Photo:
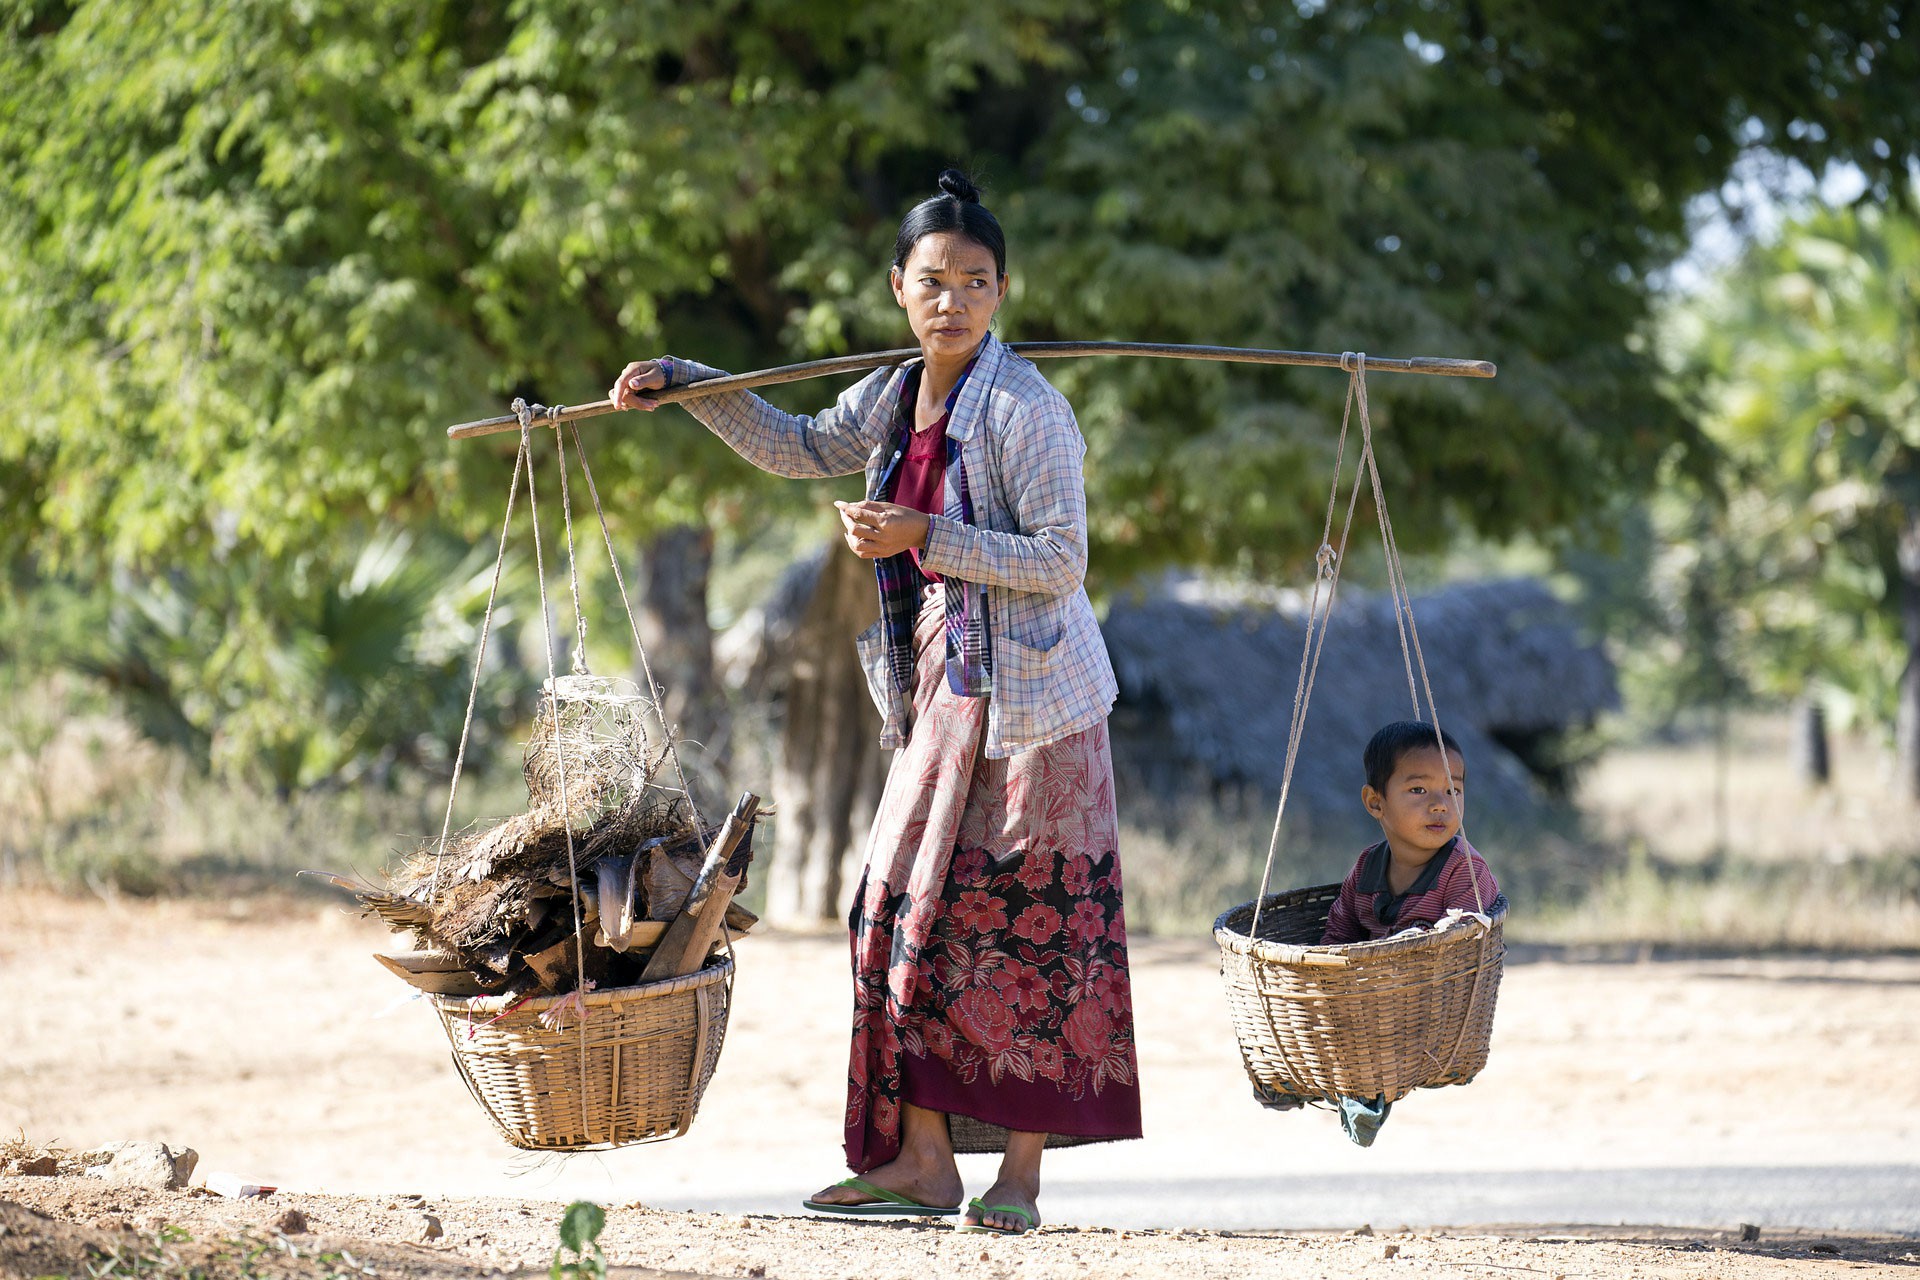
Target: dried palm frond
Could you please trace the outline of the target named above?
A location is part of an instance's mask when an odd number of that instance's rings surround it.
[[[552,808],[515,816],[448,842],[449,858],[441,859],[436,841],[426,841],[390,875],[390,891],[354,888],[363,903],[397,926],[416,930],[423,945],[470,950],[511,936],[526,927],[540,900],[568,894],[577,883],[584,891],[594,884],[594,865],[608,853],[627,853],[656,842],[697,847],[690,811],[679,797],[638,793],[573,837],[573,856],[569,860],[567,831]],[[409,908],[405,916],[382,909],[398,902]]]
[[[322,879],[353,894],[360,902],[366,914],[376,914],[396,930],[428,927],[432,921],[432,909],[427,905],[424,890],[409,886],[398,893],[352,878],[318,870],[303,870],[299,874]]]
[[[458,966],[485,990],[550,990],[564,980],[618,976],[635,981],[646,956],[618,954],[601,943],[585,947],[574,939],[576,927],[594,939],[599,916],[597,865],[608,856],[631,858],[650,849],[682,900],[702,857],[702,841],[685,795],[654,784],[670,740],[645,730],[652,708],[630,681],[580,675],[549,681],[526,748],[524,770],[530,802],[526,812],[475,825],[444,839],[424,839],[389,871],[384,887],[326,876],[355,895],[367,911],[412,934],[420,953],[433,953],[434,984]],[[587,953],[587,974],[579,975],[578,951]]]

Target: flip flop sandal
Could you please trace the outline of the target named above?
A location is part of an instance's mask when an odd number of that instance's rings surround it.
[[[995,1213],[1011,1215],[1020,1219],[1025,1225],[1013,1228],[989,1226],[983,1222],[965,1222],[954,1229],[959,1232],[983,1233],[1001,1236],[1017,1236],[1035,1229],[1037,1225],[1032,1214],[1016,1206],[1004,1205],[985,1205],[976,1197],[968,1202],[967,1211],[983,1218],[986,1214]]]
[[[876,1198],[872,1201],[849,1204],[830,1203],[809,1199],[802,1202],[804,1208],[819,1213],[845,1216],[874,1217],[894,1216],[905,1217],[949,1216],[960,1212],[960,1206],[943,1207],[927,1205],[881,1187],[858,1177],[850,1177],[835,1185],[849,1188]]]

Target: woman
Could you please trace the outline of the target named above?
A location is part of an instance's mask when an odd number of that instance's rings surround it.
[[[1004,1151],[997,1182],[968,1204],[962,1228],[1016,1234],[1038,1225],[1039,1166],[1044,1146],[1139,1137],[1140,1123],[1107,715],[1118,690],[1083,582],[1088,540],[1082,467],[1085,446],[1066,400],[989,331],[1007,292],[1004,234],[967,178],[952,169],[901,224],[889,280],[922,351],[919,359],[868,376],[817,417],[791,416],[744,392],[686,401],[686,408],[750,462],[777,475],[824,478],[866,469],[866,500],[837,504],[848,548],[877,566],[883,617],[856,642],[883,720],[883,745],[899,748],[871,834],[850,923],[856,994],[846,1127],[847,1162],[857,1175],[805,1202],[815,1211],[867,1215],[955,1214],[962,1189],[954,1151]],[[653,408],[644,392],[722,375],[715,369],[669,357],[628,365],[610,394],[617,407]]]

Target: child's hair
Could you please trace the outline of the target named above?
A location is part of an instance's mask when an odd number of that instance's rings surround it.
[[[1384,792],[1401,758],[1412,751],[1435,747],[1436,734],[1449,751],[1465,757],[1458,744],[1451,735],[1427,722],[1415,720],[1404,720],[1391,723],[1378,730],[1366,746],[1363,758],[1367,784],[1379,792]]]

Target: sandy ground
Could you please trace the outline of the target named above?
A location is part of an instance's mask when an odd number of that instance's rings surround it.
[[[1891,1170],[1897,1201],[1920,1158],[1920,958],[1908,956],[1723,958],[1618,962],[1518,955],[1507,970],[1491,1063],[1474,1086],[1417,1095],[1398,1108],[1373,1149],[1353,1148],[1325,1114],[1270,1115],[1250,1101],[1225,1019],[1210,942],[1143,939],[1133,950],[1148,1139],[1049,1155],[1042,1207],[1054,1225],[1027,1241],[986,1240],[933,1227],[818,1222],[798,1215],[798,1198],[837,1175],[847,987],[841,939],[775,934],[742,942],[734,1024],[699,1121],[684,1139],[599,1156],[534,1160],[500,1142],[454,1076],[437,1022],[368,955],[390,945],[385,932],[312,897],[104,904],[16,891],[0,897],[0,977],[11,1003],[0,1037],[0,1132],[78,1148],[134,1137],[196,1148],[201,1166],[283,1188],[266,1202],[123,1190],[88,1179],[0,1178],[0,1274],[79,1273],[84,1248],[162,1249],[147,1232],[175,1223],[195,1238],[163,1247],[204,1253],[245,1238],[291,1274],[330,1274],[313,1258],[345,1251],[384,1274],[460,1275],[549,1265],[560,1205],[581,1196],[614,1208],[604,1241],[616,1266],[722,1276],[1338,1276],[1370,1274],[1717,1276],[1913,1273],[1920,1260],[1920,1194],[1863,1221],[1791,1221],[1767,1214],[1761,1182]],[[1657,1206],[1627,1226],[1517,1225],[1496,1199],[1476,1217],[1441,1216],[1422,1188],[1492,1186],[1652,1170],[1755,1181],[1750,1211],[1736,1195],[1720,1217],[1674,1221]],[[1374,1188],[1344,1217],[1304,1188]],[[315,1234],[279,1236],[268,1224],[289,1206],[302,1208]],[[447,1224],[443,1240],[417,1244],[423,1205]],[[992,1179],[989,1159],[968,1157],[962,1169],[975,1192]],[[1763,1227],[1758,1243],[1738,1243],[1741,1221]]]

